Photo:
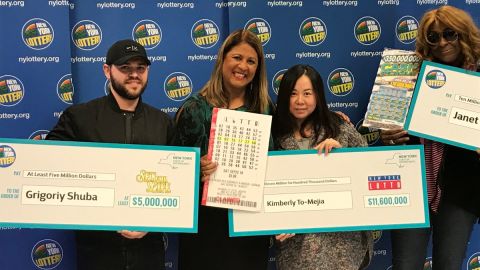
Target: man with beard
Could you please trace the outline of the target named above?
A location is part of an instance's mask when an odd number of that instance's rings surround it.
[[[110,93],[106,96],[95,99],[86,103],[71,106],[64,111],[55,127],[51,130],[46,139],[55,140],[135,144],[168,145],[172,141],[174,129],[171,119],[163,112],[142,102],[141,96],[147,85],[148,75],[150,62],[143,46],[132,40],[120,40],[112,45],[107,53],[106,62],[103,66],[104,73],[109,82]],[[163,235],[159,233],[151,233],[122,230],[117,232],[109,231],[76,231],[77,255],[77,270],[133,269],[150,270],[165,269]]]

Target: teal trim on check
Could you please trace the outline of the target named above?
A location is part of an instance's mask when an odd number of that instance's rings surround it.
[[[96,225],[89,225],[67,224],[54,224],[32,223],[0,223],[0,227],[30,228],[47,229],[54,229],[77,230],[104,230],[113,231],[124,230],[139,231],[154,232],[158,232],[197,233],[197,227],[195,226],[190,228],[176,227],[156,227],[134,226],[112,226],[104,225],[100,226]]]
[[[376,152],[381,151],[402,150],[406,150],[423,149],[423,146],[419,145],[397,145],[393,146],[387,146],[365,147],[341,148],[335,148],[331,150],[330,154],[340,153],[359,152]],[[314,154],[318,154],[318,150],[287,150],[283,151],[269,151],[267,156],[290,155],[295,155]]]
[[[232,237],[248,236],[265,235],[273,235],[283,233],[307,233],[330,232],[355,231],[370,230],[404,229],[413,228],[424,228],[430,226],[430,220],[428,202],[427,183],[426,178],[424,149],[423,145],[399,145],[397,146],[362,147],[333,149],[331,153],[333,156],[337,153],[380,151],[405,150],[418,150],[420,155],[421,177],[421,184],[423,196],[423,210],[425,215],[424,222],[418,223],[389,224],[385,225],[352,226],[338,227],[307,228],[299,229],[271,230],[261,230],[236,232],[234,226],[234,221],[233,210],[228,210],[229,226],[229,235]],[[318,154],[317,150],[289,150],[285,151],[271,151],[267,154],[270,156],[291,155],[312,154]]]
[[[469,145],[453,141],[438,137],[435,136],[422,133],[411,130],[410,129],[409,134],[419,137],[447,144],[466,149],[475,151],[478,147],[471,145]]]
[[[42,145],[53,145],[64,146],[87,147],[110,148],[138,149],[153,150],[179,151],[180,152],[193,152],[199,148],[191,147],[186,147],[158,145],[129,144],[111,143],[89,142],[65,141],[43,140],[20,139],[6,138],[0,138],[0,144],[5,143],[27,144]]]
[[[415,109],[415,104],[416,104],[420,86],[423,82],[425,70],[427,65],[433,67],[440,68],[453,71],[470,75],[480,77],[480,72],[471,71],[461,68],[455,67],[433,62],[427,61],[423,61],[417,81],[411,103],[410,108],[408,112],[404,128],[410,134],[419,137],[440,142],[443,143],[470,150],[474,150],[478,149],[478,146],[470,145],[457,142],[427,134],[408,129],[410,128],[411,119]]]
[[[423,228],[431,226],[429,222],[425,222],[423,223],[412,223],[397,225],[381,225],[359,226],[336,227],[322,228],[314,228],[298,229],[276,230],[267,230],[247,232],[233,232],[230,228],[229,235],[232,237],[248,236],[267,235],[274,235],[284,233],[310,233],[333,232],[355,231],[378,230],[398,229],[419,228]]]

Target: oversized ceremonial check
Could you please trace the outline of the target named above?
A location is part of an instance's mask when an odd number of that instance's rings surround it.
[[[212,115],[212,121],[209,141],[208,158],[218,163],[217,170],[204,185],[202,200],[203,205],[252,211],[260,211],[263,197],[263,188],[270,135],[271,117],[272,116],[225,109],[214,108]]]
[[[389,147],[354,148],[336,149],[326,157],[312,150],[283,151],[269,152],[262,211],[257,213],[233,210],[229,212],[230,236],[269,235],[283,233],[299,233],[368,230],[423,227],[429,227],[428,203],[426,188],[423,146],[393,146]]]
[[[177,232],[195,233],[197,231],[198,195],[199,150],[195,148],[142,145],[23,140],[13,139],[0,139],[0,226],[9,226],[31,228],[81,229],[96,230],[123,230]]]
[[[417,82],[412,102],[412,107],[408,114],[405,128],[410,134],[456,146],[472,150],[480,148],[480,73],[426,61],[424,61]]]

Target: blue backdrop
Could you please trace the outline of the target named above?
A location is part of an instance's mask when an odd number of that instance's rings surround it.
[[[152,62],[148,88],[144,95],[146,101],[173,116],[184,100],[199,90],[209,77],[219,48],[224,38],[235,29],[244,28],[256,33],[264,44],[271,96],[275,101],[278,84],[286,69],[296,63],[305,63],[316,67],[324,77],[329,108],[347,113],[371,146],[378,143],[378,132],[361,126],[380,56],[385,47],[413,50],[419,20],[425,11],[447,3],[469,11],[479,25],[480,19],[480,0],[412,0],[344,1],[340,0],[268,1],[177,1],[141,0],[100,2],[96,1],[40,0],[34,1],[0,0],[0,137],[42,139],[67,106],[105,95],[106,83],[102,67],[108,47],[118,39],[133,38],[145,46]],[[68,231],[0,228],[0,269],[75,269],[75,253],[72,233]],[[390,269],[391,252],[388,231],[377,231],[374,259],[369,269]],[[477,269],[480,256],[480,230],[477,225],[472,236],[463,270]],[[174,235],[164,235],[167,242],[167,269],[175,269],[177,243]],[[426,258],[425,269],[431,269],[430,259]],[[274,268],[274,257],[270,267]]]

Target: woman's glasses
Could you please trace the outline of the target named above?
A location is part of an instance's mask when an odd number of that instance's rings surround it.
[[[427,43],[431,45],[437,45],[440,41],[442,37],[447,41],[450,42],[456,41],[458,38],[458,34],[456,31],[447,28],[441,33],[433,31],[428,32],[426,38]]]

